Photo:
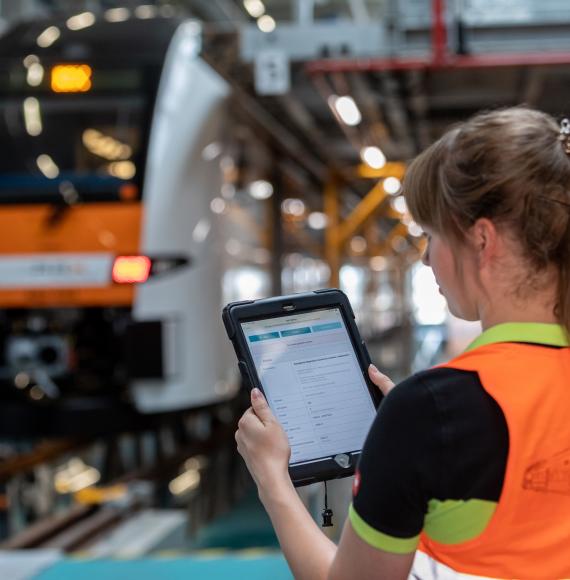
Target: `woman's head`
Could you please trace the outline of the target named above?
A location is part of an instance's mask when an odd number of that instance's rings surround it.
[[[552,271],[557,281],[556,313],[560,321],[570,330],[570,159],[566,151],[567,136],[561,134],[560,127],[549,115],[526,108],[511,108],[478,115],[451,130],[414,160],[408,169],[404,183],[404,192],[411,214],[427,230],[446,240],[456,258],[461,248],[468,247],[474,230],[489,227],[499,233],[503,243],[508,244],[520,271],[520,280],[515,280],[513,286],[519,294],[539,290],[542,281],[552,281]],[[455,259],[455,274],[464,266],[460,259]]]

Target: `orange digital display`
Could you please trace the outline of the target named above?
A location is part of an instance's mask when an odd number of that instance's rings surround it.
[[[69,93],[88,92],[92,86],[92,68],[86,64],[67,64],[63,65],[57,65],[52,68],[51,73],[51,87],[54,92],[59,93]]]

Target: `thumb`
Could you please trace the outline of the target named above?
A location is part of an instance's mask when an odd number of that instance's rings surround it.
[[[257,416],[264,424],[272,420],[274,416],[263,394],[258,388],[254,388],[251,392],[251,404],[254,411]]]
[[[371,364],[368,369],[370,378],[375,385],[378,386],[385,397],[394,386],[394,384],[389,377],[380,372],[375,365]]]

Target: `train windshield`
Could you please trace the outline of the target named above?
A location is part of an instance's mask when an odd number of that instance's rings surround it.
[[[8,83],[3,86],[13,89],[0,94],[0,203],[77,202],[128,200],[137,199],[141,190],[151,97],[133,84],[122,85],[125,90],[115,91],[103,86],[103,90],[94,90],[89,79],[87,84],[81,85],[81,77],[62,76],[63,82],[77,84],[64,85],[60,95],[54,88],[54,75],[52,71],[51,86],[48,79],[36,90]]]

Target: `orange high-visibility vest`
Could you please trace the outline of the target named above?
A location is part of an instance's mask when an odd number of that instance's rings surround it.
[[[557,580],[570,578],[570,348],[552,348],[519,342],[489,342],[470,350],[442,366],[460,370],[476,371],[484,388],[498,403],[505,416],[509,434],[509,451],[503,488],[496,510],[484,531],[474,539],[457,544],[441,544],[422,534],[416,561],[418,568],[429,569],[429,578],[461,578],[463,574],[478,577],[535,580]]]

